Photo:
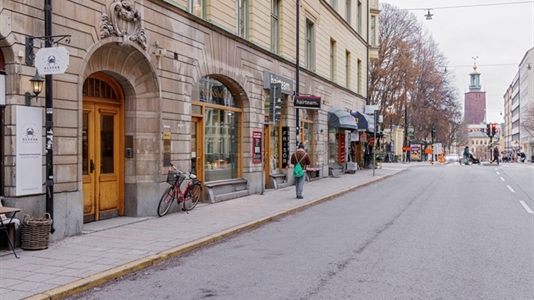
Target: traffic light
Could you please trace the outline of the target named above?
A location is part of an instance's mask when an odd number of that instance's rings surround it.
[[[431,137],[434,138],[435,138],[436,130],[434,126],[432,126],[431,133]]]
[[[490,123],[487,123],[486,129],[486,133],[489,138],[491,136]]]
[[[279,83],[271,83],[270,88],[270,103],[271,105],[269,115],[270,113],[270,118],[272,122],[276,122],[280,121],[281,113],[281,105],[282,107],[281,98],[281,84]]]
[[[497,125],[496,123],[492,123],[491,126],[491,135],[492,137],[495,136],[496,132],[496,125]]]

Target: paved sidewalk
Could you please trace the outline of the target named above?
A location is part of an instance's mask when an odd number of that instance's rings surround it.
[[[134,218],[122,217],[85,224],[81,236],[71,237],[55,242],[51,242],[48,249],[36,251],[17,250],[20,259],[16,259],[12,253],[5,250],[0,250],[0,299],[59,299],[90,288],[172,257],[192,250],[240,232],[333,198],[362,186],[381,180],[418,164],[384,163],[382,169],[369,170],[359,170],[354,174],[344,174],[337,178],[330,177],[305,183],[303,195],[305,199],[296,199],[294,186],[276,190],[268,190],[262,195],[258,194],[214,204],[201,204],[188,214],[184,212],[173,213],[161,218],[155,217]]]

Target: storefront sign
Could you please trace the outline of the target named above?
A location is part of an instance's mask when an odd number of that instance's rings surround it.
[[[421,160],[422,159],[421,150],[421,145],[419,144],[411,144],[410,147],[410,160],[415,161]]]
[[[282,127],[282,168],[284,168],[284,169],[289,166],[289,161],[290,135],[290,131],[289,127]]]
[[[260,131],[253,131],[252,134],[252,155],[253,153],[252,159],[253,163],[261,163],[262,161],[262,132]]]
[[[315,109],[319,110],[321,107],[321,97],[317,96],[307,96],[297,95],[299,96],[294,96],[294,107],[296,108],[309,109]]]
[[[163,140],[163,167],[170,166],[171,162],[170,163],[171,153],[171,139],[170,126],[166,125],[164,125]]]
[[[18,196],[42,193],[43,189],[43,152],[42,142],[43,136],[43,125],[42,116],[43,112],[42,108],[23,106],[17,106],[16,109],[16,174],[16,195]]]
[[[264,71],[263,75],[264,81],[264,89],[270,89],[270,85],[274,83],[280,83],[281,85],[281,92],[284,94],[289,94],[289,95],[293,94],[293,80],[289,78],[269,72],[270,71]]]

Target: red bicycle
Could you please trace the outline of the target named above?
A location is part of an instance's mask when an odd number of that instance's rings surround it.
[[[167,177],[167,181],[171,186],[165,190],[159,202],[157,212],[159,217],[164,216],[169,210],[175,198],[178,204],[183,203],[182,210],[187,212],[192,209],[198,204],[202,190],[201,182],[197,179],[195,174],[191,172],[185,173],[177,170],[172,163]],[[182,192],[181,185],[187,176],[191,181],[188,182],[184,190]]]

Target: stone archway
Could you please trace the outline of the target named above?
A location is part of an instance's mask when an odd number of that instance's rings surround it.
[[[154,183],[158,183],[161,164],[160,149],[161,108],[160,83],[154,67],[145,51],[135,45],[127,46],[121,46],[115,42],[113,37],[109,39],[113,42],[102,45],[98,44],[88,52],[86,63],[82,67],[79,87],[82,88],[84,80],[96,73],[103,73],[114,79],[120,86],[124,94],[124,149],[120,150],[123,156],[127,147],[132,149],[133,157],[124,157],[124,214],[128,216],[137,216],[146,214],[142,209],[142,202],[144,197],[152,192],[158,194],[159,190]],[[84,101],[79,101],[81,107]],[[142,155],[135,155],[135,153],[142,153]],[[80,107],[80,113],[84,110]]]

